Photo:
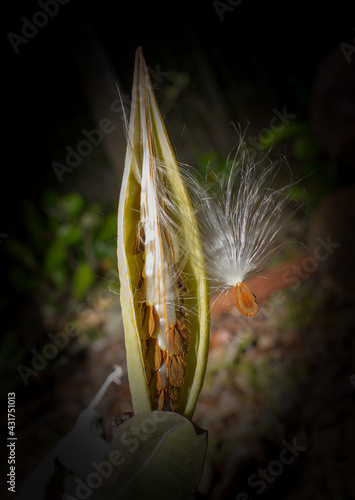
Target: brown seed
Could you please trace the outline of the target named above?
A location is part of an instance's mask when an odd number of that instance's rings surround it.
[[[168,358],[167,367],[168,379],[171,385],[176,387],[180,387],[185,383],[186,379],[186,364],[183,358],[179,356],[173,355]]]
[[[238,282],[233,289],[234,302],[236,307],[244,316],[248,317],[252,317],[256,315],[258,311],[258,307],[255,296],[247,286],[242,282]]]
[[[187,292],[189,291],[187,287],[186,283],[181,273],[179,273],[178,280],[178,285],[179,287],[182,292]]]
[[[181,315],[177,314],[177,318],[176,325],[178,329],[182,336],[186,337],[184,338],[189,338],[189,330],[186,324],[186,320],[183,316],[183,318],[178,317]]]
[[[175,402],[179,400],[183,392],[183,387],[175,387],[171,385],[169,387],[169,395],[171,400],[175,401]]]
[[[187,332],[182,332],[183,329],[177,324],[169,329],[169,340],[172,351],[174,355],[182,356],[188,352],[189,344],[189,340]]]
[[[183,298],[180,297],[180,307],[177,309],[176,314],[177,317],[180,322],[183,323],[186,321],[187,321],[187,315],[186,311],[183,306],[184,306],[184,302]]]
[[[175,387],[170,385],[169,388],[169,406],[172,411],[176,411],[177,410],[179,406],[179,402],[183,392],[183,387]]]
[[[149,388],[151,400],[153,403],[158,396],[159,398],[161,391],[162,393],[161,378],[159,372],[153,372],[151,376],[151,379],[149,383]]]
[[[147,354],[147,343],[146,341],[142,341],[142,352],[145,365],[145,369],[146,377],[148,385],[149,385],[152,377],[152,373],[154,373],[154,371],[151,366],[149,366],[145,359]]]
[[[142,340],[142,349],[143,359],[145,359],[147,351],[147,342],[144,340]]]
[[[142,273],[141,273],[139,277],[138,283],[136,288],[139,295],[143,297],[144,295],[145,280],[144,279]]]
[[[155,322],[153,308],[154,307],[148,306],[145,302],[142,306],[141,310],[142,330],[142,340],[146,340],[150,338],[154,332],[155,326]]]
[[[157,339],[151,338],[146,341],[147,348],[145,358],[145,363],[146,369],[151,369],[151,371],[156,371],[160,368],[162,361],[162,354],[158,344]]]
[[[154,314],[154,310],[152,306],[147,306],[149,310],[148,329],[149,336],[152,336],[154,332],[155,328],[155,321]]]
[[[164,404],[164,391],[163,389],[160,393],[159,397],[158,398],[158,408],[156,408],[160,411],[163,410]]]
[[[171,262],[174,262],[175,260],[174,254],[173,247],[171,240],[170,235],[165,227],[163,228],[164,232],[164,235],[166,239],[167,244]]]

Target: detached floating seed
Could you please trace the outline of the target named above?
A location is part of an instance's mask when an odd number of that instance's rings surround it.
[[[265,154],[256,159],[254,152],[249,151],[248,145],[241,139],[231,162],[227,162],[225,171],[217,183],[211,183],[207,180],[190,174],[187,168],[183,175],[197,216],[207,272],[210,280],[211,289],[221,296],[228,290],[233,290],[234,302],[239,312],[247,317],[253,317],[259,312],[256,298],[244,281],[252,276],[260,273],[269,266],[273,259],[289,241],[289,235],[299,207],[293,204],[292,187],[297,183],[291,179],[286,185],[282,180],[285,174],[289,175],[289,166],[281,161],[272,162]]]
[[[234,300],[236,308],[246,317],[252,317],[256,315],[258,311],[258,307],[255,296],[247,286],[242,282],[238,282],[233,289]]]

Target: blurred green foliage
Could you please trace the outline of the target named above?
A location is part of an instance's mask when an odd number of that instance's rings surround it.
[[[118,282],[116,267],[116,229],[117,221],[116,212],[106,215],[99,203],[88,202],[78,193],[59,194],[48,190],[43,196],[41,204],[37,205],[27,199],[23,201],[20,215],[24,229],[22,237],[11,235],[6,242],[6,249],[8,261],[8,273],[11,286],[18,293],[30,293],[45,302],[47,310],[50,306],[54,314],[63,309],[63,303],[67,306],[73,306],[83,300],[96,283],[109,282],[110,287],[117,290]]]
[[[249,158],[256,162],[261,160],[266,155],[273,161],[277,161],[281,157],[285,158],[284,165],[288,170],[284,176],[285,182],[290,182],[290,174],[296,182],[292,187],[290,194],[295,201],[302,203],[307,213],[312,212],[322,199],[339,185],[338,172],[338,164],[333,160],[325,156],[322,152],[316,137],[308,121],[296,118],[286,125],[267,129],[262,129],[257,137],[250,137],[246,132],[243,138],[245,149],[249,154]],[[201,155],[199,159],[198,170],[202,177],[214,182],[220,178],[228,172],[237,152],[237,147],[231,151],[227,160],[217,151],[213,151],[208,154]]]
[[[324,197],[335,189],[339,183],[338,178],[338,164],[333,160],[325,156],[322,151],[310,124],[304,120],[295,120],[280,130],[273,131],[273,140],[269,146],[273,152],[281,149],[286,150],[287,156],[291,169],[295,177],[301,181],[294,185],[291,193],[295,199],[305,203],[305,210],[312,211]],[[263,145],[262,138],[258,141]]]
[[[86,304],[93,304],[102,291],[113,294],[119,290],[116,256],[117,212],[106,214],[104,208],[99,203],[86,201],[82,195],[76,192],[62,194],[51,191],[45,191],[39,204],[26,199],[21,202],[15,231],[7,237],[2,249],[7,273],[7,286],[3,288],[0,303],[0,309],[9,311],[8,323],[3,324],[0,346],[0,363],[6,374],[2,379],[8,383],[10,379],[14,385],[23,383],[15,368],[21,363],[30,366],[31,358],[31,348],[35,347],[40,353],[48,338],[48,333],[60,330],[68,321],[77,320],[79,311]],[[85,334],[83,340],[89,341],[102,334],[95,325],[88,322],[82,325]],[[61,357],[50,364],[54,371]],[[0,383],[0,392],[4,389]]]
[[[97,203],[87,203],[79,193],[70,193],[63,196],[48,190],[44,195],[41,208],[27,200],[23,202],[22,217],[25,227],[25,233],[20,238],[9,237],[6,245],[9,258],[9,271],[11,282],[14,288],[20,291],[31,290],[45,295],[47,300],[56,300],[62,293],[77,301],[82,300],[98,278],[109,280],[116,267],[116,247],[115,243],[117,218],[115,213],[108,215],[102,214],[102,207]],[[116,283],[118,274],[114,271]]]

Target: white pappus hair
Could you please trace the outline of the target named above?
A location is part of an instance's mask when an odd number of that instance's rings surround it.
[[[213,184],[202,178],[197,178],[186,168],[181,169],[196,213],[208,273],[212,288],[221,290],[232,287],[249,277],[263,270],[286,243],[284,239],[297,209],[291,206],[292,198],[288,192],[295,182],[290,179],[286,185],[279,186],[278,177],[282,166],[286,167],[288,176],[292,180],[291,172],[285,159],[272,162],[266,155],[257,163],[247,150],[242,141],[233,158],[231,165],[220,181]]]

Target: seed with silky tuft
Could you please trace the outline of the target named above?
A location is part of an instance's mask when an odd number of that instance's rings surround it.
[[[247,286],[243,282],[239,282],[234,286],[233,291],[235,306],[244,316],[248,317],[252,317],[256,315],[258,311],[258,307],[255,296]]]

